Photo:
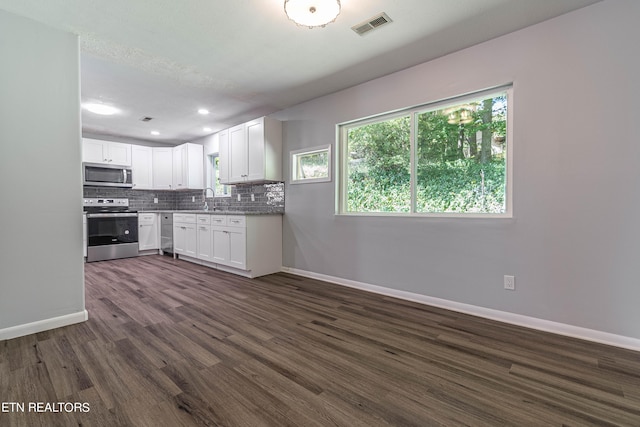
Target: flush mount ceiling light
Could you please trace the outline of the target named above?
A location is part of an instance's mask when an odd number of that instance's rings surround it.
[[[285,12],[289,19],[301,26],[305,26],[309,28],[319,27],[323,27],[332,22],[336,19],[340,12],[341,5],[339,0],[285,0],[284,5]]]
[[[83,108],[95,114],[104,115],[113,115],[120,112],[120,110],[112,106],[107,105],[98,103],[87,103],[83,104]]]
[[[204,108],[200,108],[199,110],[198,108],[198,113],[202,115],[207,115],[209,114],[209,110]]]

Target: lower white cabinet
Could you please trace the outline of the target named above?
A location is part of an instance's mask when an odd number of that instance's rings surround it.
[[[218,228],[213,230],[213,239],[214,243],[213,250],[213,261],[217,263],[244,270],[246,270],[246,229],[234,229],[226,227],[224,229]]]
[[[203,214],[193,215],[185,221],[184,217],[190,214],[174,214],[174,250],[182,259],[249,277],[256,277],[281,271],[282,261],[282,216],[277,214],[271,215],[233,215]]]
[[[213,239],[214,243],[213,250],[213,260],[217,263],[244,270],[247,270],[246,259],[246,253],[247,249],[246,242],[246,217],[242,216],[227,216],[225,226],[216,226],[212,227],[214,236]]]
[[[196,216],[195,214],[181,214],[173,213],[173,233],[174,253],[177,255],[183,255],[189,257],[196,257],[197,249]]]
[[[197,245],[197,258],[204,261],[213,261],[213,237],[210,223],[211,223],[210,215],[197,215],[196,219],[197,227],[196,235]]]
[[[158,213],[139,213],[138,218],[139,230],[138,234],[139,242],[139,251],[158,250],[159,248],[159,228]]]

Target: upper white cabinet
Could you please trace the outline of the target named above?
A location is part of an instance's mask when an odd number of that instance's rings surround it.
[[[153,189],[165,190],[169,190],[173,188],[173,147],[153,147],[152,150],[153,175],[152,182]]]
[[[153,151],[151,147],[132,145],[131,150],[132,181],[133,189],[153,189]]]
[[[230,184],[267,181],[282,181],[282,125],[280,121],[266,117],[258,119],[230,128],[227,135],[220,138],[220,158],[221,172],[225,168],[228,173],[228,181],[223,181],[225,175],[221,174],[221,182]]]
[[[173,189],[177,190],[186,189],[204,189],[204,174],[203,169],[204,161],[203,146],[198,144],[187,143],[173,148],[173,169],[172,173],[173,177]]]
[[[83,162],[109,164],[128,166],[132,166],[132,146],[128,144],[84,138],[82,151]]]
[[[220,182],[224,184],[229,182],[229,130],[224,130],[218,133],[219,147],[219,168],[218,170]]]
[[[244,182],[247,174],[248,165],[246,155],[247,157],[246,129],[245,124],[242,124],[229,129],[229,146],[228,150],[229,154],[229,182],[232,183]]]
[[[132,170],[133,189],[159,190],[204,189],[204,146],[197,144],[187,143],[174,147],[151,147],[88,139],[83,139],[83,162],[111,164],[122,166],[130,166]]]

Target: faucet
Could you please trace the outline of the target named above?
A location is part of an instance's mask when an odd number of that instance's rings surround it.
[[[202,202],[204,203],[203,208],[204,211],[208,211],[209,209],[209,207],[206,200],[206,191],[210,189],[214,195],[215,197],[215,189],[214,189],[210,187],[207,187],[203,189],[202,198]]]

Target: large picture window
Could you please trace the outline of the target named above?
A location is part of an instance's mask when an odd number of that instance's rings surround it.
[[[463,216],[511,216],[511,144],[510,107],[512,103],[512,91],[510,87],[486,91],[402,111],[339,125],[340,169],[338,212],[346,214],[401,214]]]

